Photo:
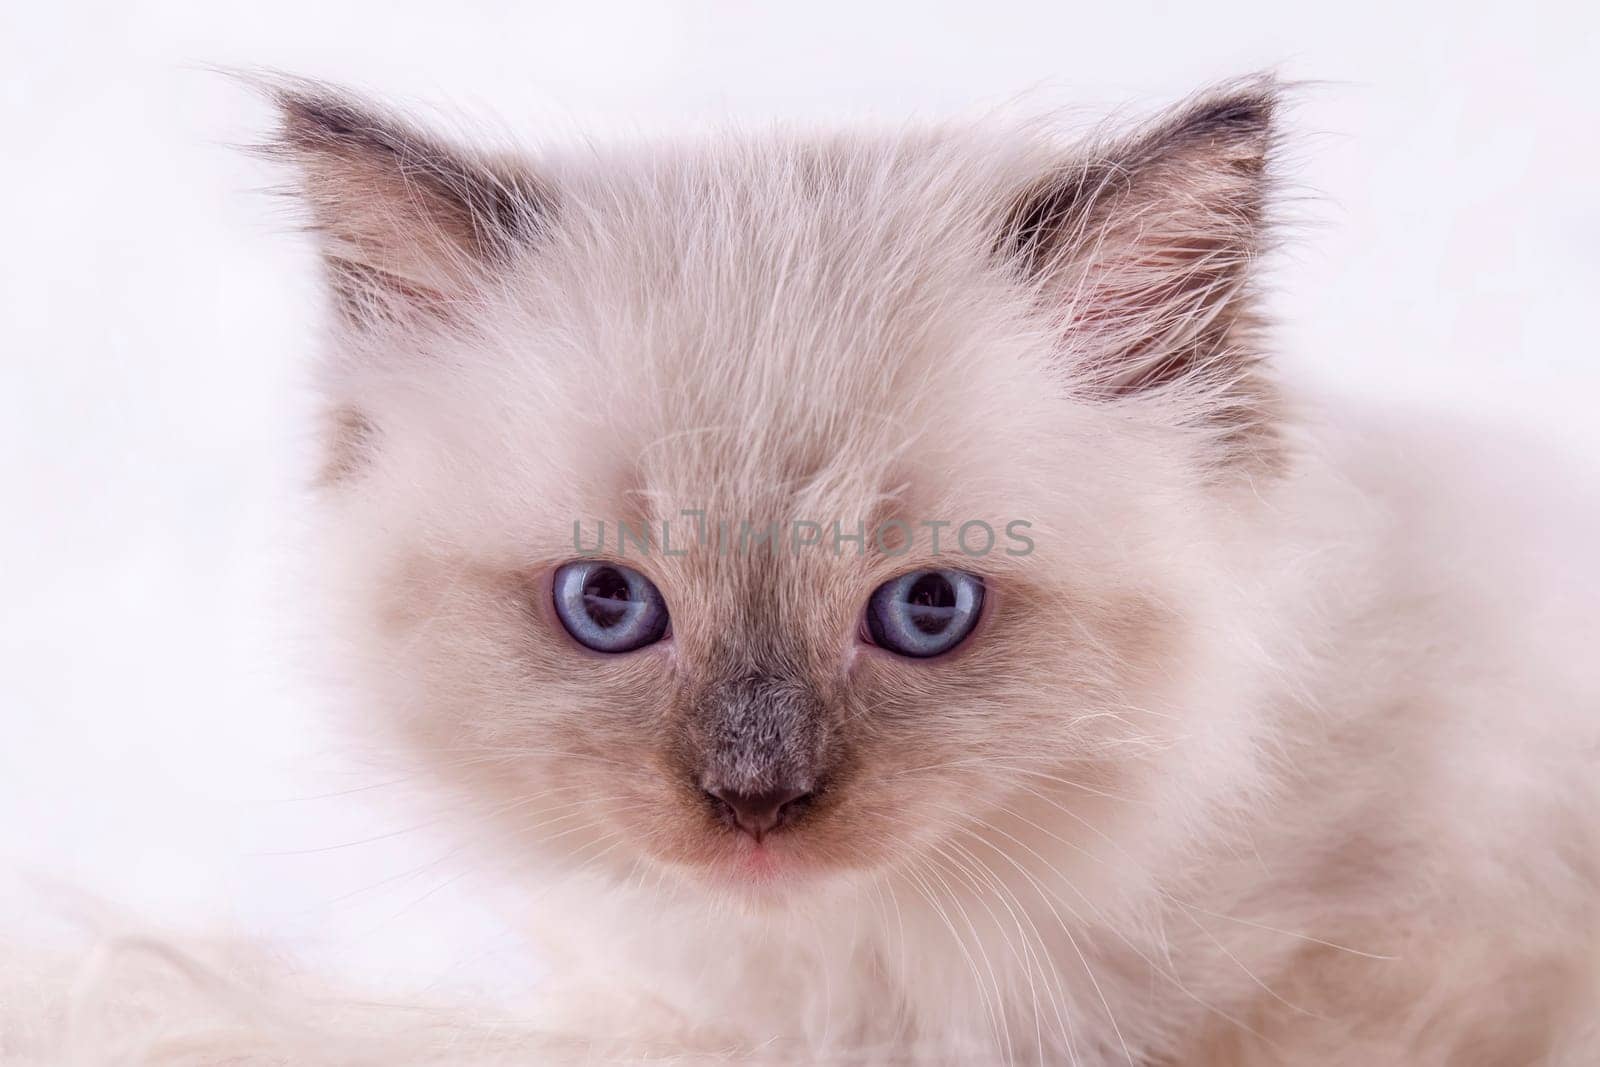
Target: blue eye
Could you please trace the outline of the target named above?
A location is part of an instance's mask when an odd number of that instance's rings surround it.
[[[970,634],[977,622],[983,605],[985,588],[981,579],[965,572],[952,570],[923,570],[904,574],[880,586],[869,599],[866,614],[867,630],[873,643],[903,656],[925,658],[939,655],[956,647]]]
[[[563,565],[555,572],[553,583],[554,608],[564,627],[581,644],[598,652],[619,653],[633,651],[661,640],[666,634],[669,617],[664,599],[651,581],[630,568],[604,561],[578,561]]]

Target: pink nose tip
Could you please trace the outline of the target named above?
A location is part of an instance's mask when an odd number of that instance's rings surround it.
[[[785,785],[771,789],[754,792],[718,787],[708,787],[705,792],[717,805],[722,815],[736,827],[759,842],[765,835],[778,827],[810,793],[806,788]]]

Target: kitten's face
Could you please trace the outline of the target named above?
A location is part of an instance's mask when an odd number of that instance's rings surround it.
[[[1045,282],[1085,285],[1056,228],[1108,233],[1098,187],[1069,202],[1034,147],[937,136],[918,143],[753,144],[515,170],[469,161],[319,98],[288,97],[285,142],[309,172],[346,318],[328,383],[342,426],[329,476],[346,591],[380,703],[409,739],[519,849],[628,874],[648,862],[706,884],[781,894],[785,887],[902,864],[1069,782],[1089,792],[1137,790],[1141,752],[1173,731],[1172,669],[1188,652],[1185,611],[1197,585],[1182,556],[1216,460],[1191,411],[1098,369],[1129,292],[1172,300],[1182,284],[1152,281],[1146,249],[1083,316],[1078,351],[1062,343],[1061,311],[1040,311]],[[380,190],[390,167],[424,174],[374,221],[353,200],[324,204],[329,182]],[[1225,115],[1209,136],[1264,136]],[[1147,359],[1141,371],[1168,386],[1178,371]],[[1140,141],[1185,143],[1177,121]]]

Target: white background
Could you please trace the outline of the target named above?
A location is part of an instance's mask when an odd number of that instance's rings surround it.
[[[178,0],[87,5],[5,4],[0,42],[5,112],[0,172],[0,871],[23,874],[0,894],[0,931],[40,923],[48,908],[77,909],[57,886],[80,885],[138,916],[195,927],[283,935],[296,951],[394,982],[512,987],[532,969],[495,917],[508,889],[454,860],[449,845],[405,808],[409,782],[341,793],[374,780],[361,738],[338,732],[336,702],[308,673],[293,558],[303,518],[308,364],[318,305],[309,252],[263,189],[273,176],[228,146],[259,137],[267,120],[259,102],[206,66],[267,66],[343,81],[536,142],[591,130],[656,133],[723,118],[906,118],[1028,100],[1141,110],[1217,79],[1271,66],[1308,83],[1292,116],[1296,233],[1276,272],[1284,362],[1334,389],[1471,415],[1490,433],[1535,433],[1592,461],[1600,452],[1594,319],[1600,279],[1595,7],[1579,2],[1477,12],[1460,5],[1224,3],[605,4],[219,3]]]

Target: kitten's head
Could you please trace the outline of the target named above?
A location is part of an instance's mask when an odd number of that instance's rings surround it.
[[[1211,656],[1220,603],[1213,548],[1225,519],[1280,462],[1271,393],[1255,362],[1250,268],[1260,249],[1274,87],[1260,80],[1206,96],[1129,135],[1064,148],[1047,132],[954,126],[901,135],[743,137],[524,158],[457,149],[317,86],[279,86],[279,151],[295,164],[337,309],[324,381],[332,421],[325,480],[342,592],[376,706],[519,850],[628,873],[643,859],[718,885],[771,885],[892,868],[1065,792],[1066,803],[1172,788],[1190,773],[1161,763],[1179,737],[1218,735],[1230,670]]]

